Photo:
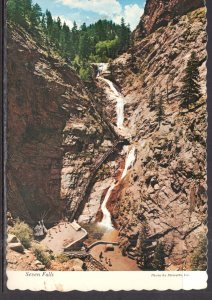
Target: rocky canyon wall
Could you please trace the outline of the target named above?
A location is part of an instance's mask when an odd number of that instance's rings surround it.
[[[138,39],[144,37],[153,32],[159,28],[167,25],[171,21],[177,22],[177,19],[181,16],[186,14],[191,11],[199,8],[204,6],[204,0],[180,0],[182,1],[176,0],[159,0],[161,1],[153,0],[147,0],[144,12],[144,14],[141,18],[140,22],[136,29],[134,33],[134,39]]]
[[[8,71],[7,140],[8,146],[7,175],[7,197],[8,209],[14,217],[19,217],[32,224],[38,221],[42,213],[48,211],[45,222],[54,223],[64,214],[71,216],[76,209],[83,197],[84,189],[96,163],[111,146],[113,137],[101,117],[95,110],[91,97],[80,79],[71,68],[57,57],[51,54],[43,47],[34,41],[32,37],[19,27],[15,28],[9,24],[8,31]]]
[[[112,63],[113,79],[119,86],[125,96],[126,106],[125,116],[128,120],[128,126],[133,136],[133,142],[137,150],[137,159],[133,169],[129,173],[125,180],[123,189],[113,212],[113,216],[118,227],[122,246],[125,252],[134,259],[141,260],[140,253],[142,239],[146,242],[146,254],[151,258],[159,241],[165,244],[166,268],[170,270],[189,269],[191,257],[198,245],[201,236],[206,234],[207,199],[206,170],[206,138],[207,124],[206,101],[206,41],[207,43],[205,9],[202,1],[159,1],[149,0],[146,5],[145,12],[138,27],[134,33],[134,45],[129,51],[118,58]],[[200,81],[202,97],[192,109],[186,111],[180,108],[182,80],[187,63],[193,50],[197,53],[199,61]],[[160,125],[157,119],[157,110],[161,96],[164,112],[164,116]],[[150,100],[153,96],[156,106],[155,110],[150,108]]]

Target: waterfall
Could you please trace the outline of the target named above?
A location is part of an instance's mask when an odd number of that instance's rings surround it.
[[[123,179],[126,175],[129,168],[133,166],[134,163],[136,158],[135,151],[135,147],[133,147],[129,152],[126,159],[125,163],[125,167],[121,178]]]
[[[107,79],[101,76],[102,73],[107,71],[108,67],[108,64],[104,63],[106,64],[100,63],[102,64],[98,64],[98,72],[97,77],[103,81],[109,86],[111,91],[109,94],[112,99],[116,101],[116,107],[117,123],[117,127],[118,129],[122,129],[124,125],[124,99],[121,93],[119,92],[118,91],[115,86],[114,83]]]
[[[97,77],[101,76],[100,75],[108,70],[108,65],[110,64],[106,63],[99,63],[98,65],[97,63],[98,74],[97,72]]]
[[[111,215],[109,211],[106,206],[109,199],[112,191],[115,187],[116,186],[115,183],[112,183],[106,194],[103,202],[101,207],[103,215],[103,218],[100,224],[108,229],[112,229],[113,227],[111,220]]]
[[[112,92],[112,95],[111,95],[116,101],[116,106],[117,122],[117,126],[119,129],[123,128],[124,120],[124,99],[121,93],[118,92],[115,86],[110,80],[103,78],[102,78],[109,86]]]
[[[124,98],[120,92],[117,89],[113,82],[103,77],[100,75],[108,70],[108,64],[104,64],[102,63],[97,65],[98,67],[98,73],[97,75],[98,79],[102,80],[103,81],[109,86],[110,90],[110,91],[106,93],[109,95],[111,99],[116,101],[116,109],[117,121],[116,125],[119,130],[119,134],[123,134],[125,137],[127,132],[125,127],[124,126]],[[115,180],[109,188],[106,194],[103,202],[101,206],[101,209],[103,213],[103,218],[100,224],[108,229],[113,229],[113,225],[111,219],[111,215],[109,211],[106,206],[111,194],[114,189],[121,182],[119,182],[115,184]],[[121,177],[121,180],[125,177],[128,171],[133,165],[135,161],[136,157],[135,152],[135,147],[131,148],[131,146],[128,146],[127,149],[128,151],[125,162],[125,167]]]
[[[103,218],[100,224],[108,229],[112,229],[113,227],[111,219],[111,215],[109,211],[106,206],[111,194],[113,190],[119,183],[119,182],[116,184],[113,182],[107,192],[105,196],[104,200],[102,204],[101,209],[103,213]],[[134,163],[136,158],[135,151],[135,147],[133,147],[128,153],[125,162],[125,167],[121,177],[121,181],[126,175],[128,170],[132,167]]]

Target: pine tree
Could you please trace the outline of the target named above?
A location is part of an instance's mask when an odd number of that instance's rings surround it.
[[[20,25],[26,29],[29,33],[33,33],[33,35],[40,44],[45,44],[49,56],[52,50],[62,56],[66,61],[68,63],[72,62],[72,65],[81,73],[83,78],[90,78],[92,75],[91,69],[89,65],[92,62],[108,62],[110,58],[114,59],[128,48],[130,43],[130,28],[128,24],[127,27],[123,18],[120,25],[116,24],[111,21],[105,20],[100,20],[94,24],[88,26],[84,23],[79,29],[75,21],[71,30],[66,24],[62,24],[60,18],[53,19],[51,12],[47,10],[43,15],[39,4],[32,4],[34,0],[8,0],[7,4],[8,20]]]
[[[50,38],[51,38],[53,29],[53,19],[50,11],[46,10],[46,19],[47,33]]]
[[[165,270],[165,257],[164,244],[159,242],[156,247],[154,251],[154,253],[152,263],[152,269],[155,270]]]
[[[148,225],[144,222],[140,231],[139,234],[138,241],[139,239],[139,260],[138,258],[139,267],[144,270],[147,270],[151,269],[150,262],[150,256],[151,256],[148,249],[149,244],[148,240],[148,236],[149,230]]]
[[[18,3],[22,2],[23,8],[23,13],[25,20],[28,16],[29,19],[32,11],[33,6],[32,4],[32,0],[22,0]]]
[[[33,6],[32,7],[30,15],[30,20],[32,28],[39,25],[40,23],[41,25],[41,18],[42,14],[41,7],[37,4],[36,4]]]
[[[82,60],[85,59],[87,59],[90,55],[91,49],[91,45],[88,33],[86,32],[85,32],[80,36],[79,47],[79,55]]]
[[[79,46],[79,32],[78,27],[75,21],[74,21],[72,30],[71,31],[71,38],[73,46],[73,59],[78,52]]]
[[[7,4],[7,8],[8,18],[14,22],[26,28],[27,27],[27,23],[25,17],[25,9],[24,2],[22,1],[12,0],[8,0]]]
[[[8,0],[7,3],[7,13],[8,19],[15,21],[15,14],[17,5],[17,1],[13,0]]]
[[[155,88],[153,88],[150,95],[149,99],[149,103],[148,107],[150,108],[150,111],[152,111],[156,109],[156,105],[155,98],[156,94],[155,96]]]
[[[161,94],[159,101],[157,109],[157,122],[159,123],[159,127],[164,118],[165,113],[164,112],[163,100],[163,96]]]
[[[119,49],[120,53],[124,52],[129,46],[130,42],[130,30],[129,26],[127,26],[125,25],[125,21],[123,17],[121,20],[120,34],[119,37],[120,42]]]
[[[197,57],[195,52],[192,52],[190,59],[188,61],[187,66],[185,70],[185,74],[182,80],[183,84],[181,92],[181,96],[182,100],[181,105],[182,108],[186,108],[188,109],[190,104],[197,102],[201,96],[200,87],[199,82],[198,84],[199,78],[199,71],[198,69],[199,65],[199,61]]]
[[[41,20],[41,26],[43,31],[45,32],[46,30],[46,23],[45,14],[42,13]]]
[[[196,248],[191,258],[191,269],[194,271],[203,271],[207,270],[207,240],[206,236],[202,235],[201,235],[198,237],[199,241],[198,245]]]
[[[86,23],[84,23],[82,24],[80,30],[81,28],[81,31],[85,32],[87,29]]]

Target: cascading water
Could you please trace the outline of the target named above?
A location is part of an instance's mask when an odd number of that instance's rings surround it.
[[[103,214],[103,218],[100,224],[108,229],[113,229],[113,225],[111,219],[111,215],[109,211],[106,206],[112,192],[117,185],[119,185],[120,182],[119,181],[116,185],[115,182],[113,182],[108,190],[106,194],[103,202],[101,208]],[[136,158],[135,151],[135,147],[133,147],[128,153],[126,158],[125,167],[121,177],[121,181],[127,174],[127,171],[132,167],[134,163]]]
[[[118,129],[122,129],[123,128],[124,120],[124,100],[122,95],[117,90],[114,85],[110,80],[104,78],[100,78],[108,84],[111,90],[112,97],[113,97],[116,102],[116,110],[117,120],[117,124],[116,124]]]
[[[129,152],[126,159],[125,163],[125,167],[123,172],[122,175],[121,179],[123,179],[127,174],[128,169],[133,166],[134,163],[136,158],[135,151],[135,147],[133,147]]]
[[[116,103],[117,125],[116,123],[117,128],[122,130],[125,129],[124,126],[124,99],[122,95],[116,88],[114,84],[109,80],[100,76],[103,72],[107,71],[108,65],[109,64],[99,64],[98,67],[98,72],[97,76],[99,79],[103,81],[110,87],[109,96],[116,101]],[[109,211],[106,206],[112,192],[117,185],[119,185],[119,181],[116,185],[115,181],[114,181],[109,188],[106,194],[103,202],[101,206],[101,209],[103,213],[103,218],[100,224],[101,225],[108,229],[113,229],[113,225],[111,219],[111,215]],[[121,177],[121,181],[127,174],[127,171],[132,167],[134,163],[136,158],[135,151],[135,146],[131,149],[129,148],[130,146],[127,147],[128,152],[125,163],[125,167]]]
[[[107,228],[108,229],[112,229],[113,227],[111,219],[111,215],[109,211],[106,206],[109,199],[112,191],[115,187],[116,186],[115,183],[112,183],[106,194],[103,202],[101,208],[103,214],[103,218],[101,222],[101,225]]]
[[[97,72],[97,77],[101,76],[100,75],[108,70],[108,63],[99,63],[101,64],[97,64],[98,74]]]
[[[104,65],[103,63],[98,65],[98,72],[97,77],[101,80],[105,82],[110,88],[110,97],[114,100],[116,101],[116,107],[117,123],[116,125],[118,129],[122,129],[124,125],[124,99],[122,95],[116,88],[113,82],[103,77],[101,77],[101,74],[107,71],[108,67],[108,64],[105,63]]]

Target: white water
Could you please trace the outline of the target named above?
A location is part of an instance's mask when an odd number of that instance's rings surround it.
[[[125,167],[123,172],[122,175],[121,179],[123,179],[127,174],[128,169],[133,166],[134,163],[136,158],[135,151],[135,147],[133,147],[129,152],[126,159],[125,163]]]
[[[110,80],[103,78],[102,78],[109,86],[112,92],[112,97],[113,95],[114,100],[116,100],[116,107],[117,121],[117,125],[118,129],[124,128],[123,127],[124,121],[124,100],[122,94],[118,92],[114,85]]]
[[[114,84],[109,80],[103,77],[101,77],[101,73],[105,71],[107,71],[108,65],[109,64],[99,64],[98,67],[98,72],[97,77],[101,80],[105,82],[110,88],[109,97],[116,101],[116,106],[117,124],[117,128],[122,130],[122,135],[123,133],[125,128],[124,127],[124,98],[121,93],[117,90]],[[103,202],[101,206],[101,209],[103,213],[103,218],[100,224],[108,229],[113,229],[113,225],[111,219],[111,215],[109,211],[106,206],[111,194],[113,190],[120,183],[115,184],[115,180],[111,185],[106,194]],[[121,181],[127,174],[128,170],[132,167],[134,163],[136,158],[135,152],[135,148],[134,146],[131,150],[130,147],[129,145],[126,149],[130,149],[127,155],[125,163],[125,167],[123,172],[122,174]]]
[[[101,209],[103,213],[103,218],[100,224],[108,229],[113,229],[113,225],[111,219],[111,215],[109,211],[106,206],[111,194],[113,190],[120,182],[119,182],[116,184],[113,182],[107,192],[105,196],[104,200],[102,204]],[[127,175],[128,170],[132,167],[134,163],[136,158],[135,151],[135,147],[133,147],[128,153],[126,158],[124,171],[123,171],[122,175],[121,180]]]
[[[102,74],[102,73],[107,71],[108,69],[108,63],[99,63],[101,64],[97,64],[98,70],[97,78],[98,77]]]
[[[115,187],[116,186],[115,183],[112,183],[110,187],[107,192],[103,202],[101,208],[103,214],[103,218],[100,224],[108,229],[113,229],[113,226],[111,220],[111,215],[109,211],[106,206],[107,202],[109,199],[112,191]]]
[[[108,64],[105,63],[104,65],[103,63],[98,65],[98,72],[97,77],[103,81],[109,86],[111,91],[109,95],[112,99],[116,101],[116,110],[117,120],[117,124],[116,124],[118,129],[122,129],[124,125],[124,99],[121,93],[119,92],[118,91],[115,86],[114,83],[109,80],[105,78],[100,76],[103,72],[107,71],[108,67]]]

